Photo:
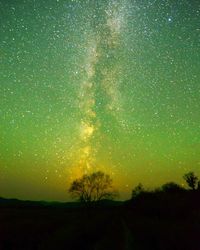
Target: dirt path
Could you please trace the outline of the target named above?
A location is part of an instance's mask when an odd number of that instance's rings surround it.
[[[134,238],[125,221],[121,218],[115,216],[110,223],[108,221],[108,223],[105,227],[105,233],[98,242],[94,245],[94,250],[135,250],[134,245]]]
[[[123,220],[125,219],[121,219],[121,223],[123,228],[124,242],[124,250],[132,250],[135,249],[133,250],[137,249],[133,246],[135,246],[134,242],[134,238],[132,233],[128,227],[125,221]]]

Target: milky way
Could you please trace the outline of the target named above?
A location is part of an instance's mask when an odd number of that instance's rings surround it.
[[[80,123],[80,142],[82,146],[81,151],[78,155],[79,161],[78,165],[83,168],[81,172],[86,172],[95,166],[95,155],[98,149],[98,143],[91,145],[91,140],[98,132],[99,126],[101,126],[101,119],[99,119],[97,111],[95,111],[95,106],[98,105],[98,100],[96,92],[98,91],[97,84],[102,92],[103,91],[108,100],[107,105],[104,105],[104,112],[108,112],[110,115],[114,115],[117,120],[121,117],[121,94],[118,88],[118,80],[119,74],[117,70],[119,69],[118,62],[114,57],[116,48],[120,45],[120,34],[124,24],[125,6],[121,3],[114,1],[112,1],[105,10],[105,18],[104,23],[100,23],[100,25],[96,25],[92,30],[92,34],[87,37],[86,52],[84,64],[82,68],[86,74],[85,79],[80,83],[79,98],[79,107],[83,117]],[[97,65],[104,65],[99,71]],[[95,79],[99,73],[101,78],[97,80]],[[109,64],[109,60],[113,60],[113,62]]]
[[[101,169],[112,176],[115,186],[119,189],[122,199],[129,197],[132,188],[140,182],[150,188],[158,186],[168,181],[175,181],[184,185],[182,177],[184,173],[191,170],[200,174],[200,51],[200,4],[198,0],[166,1],[109,0],[97,1],[93,0],[21,1],[12,2],[0,0],[1,13],[0,18],[0,64],[1,69],[0,80],[0,187],[2,196],[35,199],[62,200],[68,199],[67,189],[74,178]]]

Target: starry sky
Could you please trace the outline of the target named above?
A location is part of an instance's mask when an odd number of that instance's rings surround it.
[[[0,0],[0,150],[0,196],[38,200],[69,200],[68,188],[73,179],[97,170],[102,170],[111,176],[115,186],[121,194],[120,199],[130,198],[131,190],[140,182],[148,188],[157,187],[168,181],[174,181],[183,185],[182,175],[188,171],[193,171],[200,176],[200,0],[100,0],[15,0],[11,1]]]

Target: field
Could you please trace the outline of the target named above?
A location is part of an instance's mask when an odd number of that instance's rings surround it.
[[[97,206],[87,207],[75,203],[63,204],[54,204],[31,202],[13,201],[1,199],[0,204],[0,249],[11,250],[27,250],[60,249],[77,250],[92,249],[96,250],[101,249],[109,250],[128,249],[177,250],[188,249],[186,250],[200,249],[200,241],[199,237],[200,229],[200,211],[198,202],[191,204],[198,197],[184,194],[184,197],[157,197],[151,196],[143,197],[134,202],[130,201],[124,202],[109,202],[103,203]]]

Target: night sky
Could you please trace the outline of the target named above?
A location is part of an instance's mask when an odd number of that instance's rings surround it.
[[[70,182],[86,173],[101,170],[111,175],[115,186],[121,194],[120,199],[130,198],[132,188],[140,182],[149,188],[155,188],[171,180],[183,185],[183,174],[189,171],[193,171],[200,176],[200,0],[194,0],[117,0],[15,0],[11,1],[0,0],[0,196],[24,199],[47,200],[69,200],[68,190]]]

